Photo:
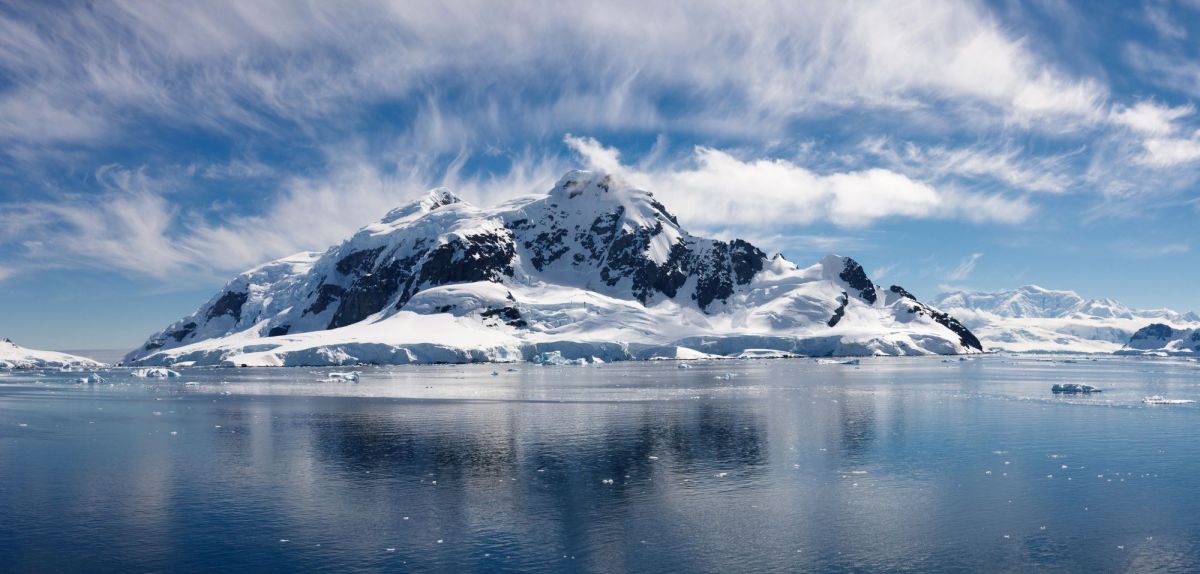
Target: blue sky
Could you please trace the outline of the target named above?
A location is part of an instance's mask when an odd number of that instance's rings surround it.
[[[491,2],[123,2],[0,3],[0,334],[40,349],[127,348],[197,306],[240,270],[301,250],[321,250],[428,188],[446,184],[478,204],[547,189],[567,168],[588,167],[613,171],[656,193],[693,233],[744,237],[803,264],[832,251],[857,258],[882,284],[900,283],[924,299],[950,288],[997,290],[1032,283],[1145,307],[1200,309],[1196,262],[1200,120],[1192,94],[1200,93],[1200,1],[1078,2],[1053,1],[725,2],[524,2],[514,7]]]

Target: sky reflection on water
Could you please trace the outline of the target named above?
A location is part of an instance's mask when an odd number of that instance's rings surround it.
[[[116,385],[75,385],[69,373],[19,373],[0,376],[0,571],[297,570],[514,571],[824,571],[1193,570],[1200,568],[1200,505],[1192,491],[1199,460],[1195,439],[1197,405],[1150,407],[1139,403],[1144,394],[1200,399],[1200,365],[1189,362],[1113,360],[1075,362],[987,356],[977,360],[871,359],[859,368],[797,360],[718,362],[680,370],[672,363],[549,368],[495,365],[368,368],[358,384],[320,382],[328,369],[188,370],[180,382],[150,383],[117,370],[105,375]],[[1092,383],[1107,390],[1098,397],[1053,397],[1048,387],[1062,381]]]

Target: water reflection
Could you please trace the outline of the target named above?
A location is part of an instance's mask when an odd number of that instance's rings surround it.
[[[685,370],[668,365],[611,365],[598,369],[523,369],[493,377],[488,366],[369,370],[360,385],[327,385],[311,370],[194,371],[199,387],[127,385],[91,389],[28,374],[6,377],[0,391],[0,571],[92,570],[304,570],[721,571],[814,569],[848,571],[1025,569],[1042,566],[1104,569],[1200,567],[1194,536],[1200,530],[1189,478],[1199,464],[1190,436],[1198,409],[1141,409],[1136,402],[1098,403],[1030,399],[1049,377],[1121,381],[1131,397],[1145,386],[1195,394],[1194,366],[1165,364],[1014,365],[998,359],[959,365],[924,361],[867,361],[860,369],[792,361],[719,363]]]

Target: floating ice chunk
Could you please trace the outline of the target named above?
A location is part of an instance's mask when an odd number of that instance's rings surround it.
[[[1145,397],[1142,402],[1146,404],[1163,405],[1173,405],[1194,403],[1194,400],[1182,399],[1168,399],[1158,395]]]
[[[732,358],[743,359],[770,359],[793,358],[799,356],[789,352],[770,349],[752,349],[744,349],[742,352],[732,356]]]
[[[602,484],[604,484],[609,485],[614,484],[614,479],[602,479]]]
[[[179,377],[180,373],[171,369],[161,368],[145,368],[132,371],[131,376],[138,378],[168,378]]]
[[[584,359],[568,359],[563,356],[561,351],[549,351],[540,353],[532,358],[532,362],[539,365],[547,366],[582,365],[588,362]]]
[[[331,381],[354,382],[359,382],[360,371],[351,371],[349,372],[330,372],[327,380]]]
[[[677,366],[678,369],[688,369],[692,368],[692,366],[688,364],[684,363],[678,363]]]
[[[1051,389],[1053,393],[1065,393],[1069,394],[1080,393],[1085,393],[1102,392],[1102,390],[1091,385],[1076,383],[1066,383],[1062,384],[1054,384]]]
[[[715,379],[720,380],[727,380],[725,381],[731,380],[736,377],[736,374],[730,373],[726,373],[724,374],[715,376]]]
[[[819,364],[830,365],[860,365],[862,360],[858,359],[837,360],[831,359],[818,359],[817,362]]]

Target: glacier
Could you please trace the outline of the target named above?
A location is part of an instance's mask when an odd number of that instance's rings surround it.
[[[1123,350],[1137,332],[1153,322],[1177,329],[1200,325],[1200,318],[1193,313],[1182,313],[1169,309],[1134,309],[1111,299],[1085,299],[1074,291],[1048,289],[1033,284],[1014,289],[992,292],[961,290],[946,291],[936,298],[933,304],[954,316],[975,333],[989,350],[1031,353],[1066,353],[1109,354]]]
[[[981,352],[984,347],[970,330],[952,316],[922,302],[902,287],[875,285],[854,259],[832,255],[803,268],[778,255],[769,256],[745,240],[724,241],[693,236],[650,192],[627,185],[619,176],[574,170],[563,176],[549,192],[516,198],[490,208],[475,207],[445,188],[432,190],[421,199],[398,208],[324,252],[305,252],[270,262],[240,274],[194,312],[159,331],[125,357],[125,364],[152,366],[294,366],[527,361],[552,355],[566,361],[606,362],[618,360],[766,356],[768,351],[807,356],[957,354]]]
[[[0,369],[6,370],[17,369],[68,368],[99,368],[106,365],[94,360],[66,353],[29,349],[18,345],[9,339],[5,338],[0,341]]]

